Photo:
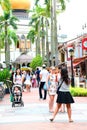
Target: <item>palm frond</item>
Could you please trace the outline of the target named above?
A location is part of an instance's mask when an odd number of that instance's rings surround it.
[[[11,44],[13,39],[14,42],[16,46],[18,40],[18,36],[17,36],[15,31],[9,29],[8,32],[8,36],[10,41],[11,40],[10,44]]]
[[[66,5],[65,0],[59,0],[59,1],[61,5],[62,11],[66,9]]]
[[[0,48],[4,48],[5,44],[4,43],[5,38],[5,34],[6,33],[2,32],[0,34]]]
[[[34,43],[34,41],[36,33],[34,29],[31,29],[28,34],[27,37],[27,38],[31,40],[32,43]]]
[[[35,3],[35,5],[37,5],[39,1],[40,0],[36,0]]]
[[[4,16],[0,16],[0,24],[2,24],[5,19]]]
[[[9,25],[10,25],[15,29],[17,29],[17,25],[16,22],[19,21],[18,18],[17,18],[14,16],[12,16],[9,20]]]
[[[11,5],[9,0],[1,0],[0,3],[2,8],[5,12],[9,13],[11,9]]]

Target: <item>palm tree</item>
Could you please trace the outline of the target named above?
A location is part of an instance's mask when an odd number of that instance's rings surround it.
[[[36,8],[32,10],[32,16],[30,22],[29,21],[29,26],[31,26],[31,30],[30,28],[27,38],[28,38],[33,42],[31,43],[35,42],[36,44],[36,57],[39,53],[40,55],[40,18],[38,14],[37,12],[36,14],[37,6]],[[30,12],[30,11],[29,10],[29,12]],[[32,34],[33,34],[33,35],[32,36]]]
[[[36,51],[37,53],[35,54],[40,54],[40,50],[42,50],[41,53],[42,51],[42,58],[44,62],[45,52],[45,39],[46,33],[47,35],[49,34],[45,32],[47,31],[45,31],[45,24],[47,24],[48,25],[46,21],[48,21],[47,18],[50,17],[49,5],[49,1],[48,3],[49,0],[45,0],[45,3],[46,7],[44,8],[45,7],[40,7],[39,3],[38,5],[39,0],[36,0],[35,4],[35,8],[33,10],[33,14],[31,20],[33,22],[29,22],[36,28],[36,32],[38,32],[34,34],[36,34]],[[42,46],[42,49],[40,47],[40,38],[42,38],[41,42]],[[48,40],[46,37],[47,42],[48,44]],[[50,49],[47,47],[46,47],[46,48]],[[49,53],[49,50],[48,51]]]
[[[58,1],[54,0],[51,0],[51,57],[52,59],[55,55],[55,65],[58,66],[58,51],[57,46],[58,46],[57,33],[58,35],[57,30],[57,11],[56,9],[57,1],[59,5],[60,3],[61,9],[59,13],[65,10],[66,6],[65,5],[65,0],[56,0]],[[54,64],[52,61],[52,66]]]
[[[4,23],[0,26],[0,29],[1,27],[3,32],[4,30],[5,34],[4,44],[5,42],[4,46],[5,44],[5,59],[6,65],[9,64],[10,60],[10,47],[8,35],[8,29],[12,27],[13,29],[17,29],[17,26],[15,22],[18,20],[16,17],[12,16],[12,14],[10,13],[8,13],[4,11],[3,10],[4,14],[3,16],[0,16],[0,22]]]
[[[49,25],[47,25],[46,26],[46,33],[45,32],[44,26],[46,21],[46,24],[49,24],[48,23],[48,21],[47,23],[49,17],[51,18],[51,60],[55,54],[56,58],[56,66],[58,63],[58,54],[57,56],[58,52],[57,47],[58,46],[57,35],[57,22],[56,18],[57,20],[56,16],[57,18],[56,14],[57,16],[56,11],[56,0],[44,0],[44,2],[46,6],[45,8],[40,6],[39,4],[38,4],[40,0],[36,0],[35,2],[36,6],[34,7],[37,7],[33,10],[35,11],[33,16],[37,18],[39,22],[38,23],[37,30],[38,36],[40,36],[41,33],[42,35],[41,34],[42,38],[42,56],[44,61],[45,44],[45,35],[43,34],[46,34],[46,50],[46,54],[47,62],[49,62],[49,52],[48,37],[47,39],[48,35],[48,31],[47,33],[48,26]],[[62,8],[63,11],[65,8],[65,2],[66,1],[62,0],[57,1],[61,4]],[[39,38],[39,42],[36,42],[36,43],[39,47],[40,50],[40,44],[39,46],[40,38],[41,37],[36,37],[38,38],[37,39]],[[33,18],[32,21],[37,22],[34,20]],[[41,23],[42,20],[42,25]],[[39,30],[42,29],[41,31]],[[36,48],[37,50],[37,45]]]
[[[12,27],[13,29],[17,29],[16,21],[18,21],[18,19],[16,17],[12,16],[11,8],[10,1],[8,0],[3,0],[5,1],[1,0],[0,3],[1,6],[3,10],[3,14],[4,15],[0,16],[0,23],[3,23],[0,25],[0,29],[2,29],[2,32],[5,32],[5,37],[4,41],[5,45],[4,43],[5,47],[5,61],[6,65],[8,65],[10,61],[10,47],[8,35],[8,29]]]

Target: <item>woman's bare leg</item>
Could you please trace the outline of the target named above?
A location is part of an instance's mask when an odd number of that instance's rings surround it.
[[[52,112],[53,112],[54,102],[54,98],[55,96],[54,95],[50,95],[49,98],[49,111]]]
[[[56,107],[53,114],[52,119],[51,117],[50,121],[53,121],[55,117],[59,111],[60,108],[62,104],[57,103],[56,106]]]
[[[65,112],[65,104],[62,104],[60,110],[58,111],[62,112]]]
[[[68,117],[69,118],[69,122],[73,122],[73,120],[71,118],[71,105],[70,104],[66,104]]]

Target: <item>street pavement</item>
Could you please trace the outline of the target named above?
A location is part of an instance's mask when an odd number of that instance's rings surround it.
[[[75,102],[76,103],[72,104],[72,118],[74,121],[73,123],[69,123],[68,121],[68,117],[66,112],[64,113],[58,113],[55,119],[52,123],[49,120],[50,116],[51,118],[52,113],[49,113],[48,107],[49,97],[48,95],[46,100],[39,100],[38,89],[39,88],[33,88],[32,87],[31,92],[23,92],[23,95],[24,107],[17,106],[12,108],[12,103],[10,102],[10,98],[9,94],[6,94],[3,100],[0,101],[0,130],[28,130],[59,130],[78,130],[76,129],[83,130],[87,130],[87,97],[74,97]],[[54,107],[56,104],[56,96],[55,98],[55,102]]]

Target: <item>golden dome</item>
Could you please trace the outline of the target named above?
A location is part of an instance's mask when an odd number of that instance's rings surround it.
[[[10,0],[11,6],[14,11],[15,9],[22,10],[26,10],[30,9],[31,2],[29,1],[31,0]]]

